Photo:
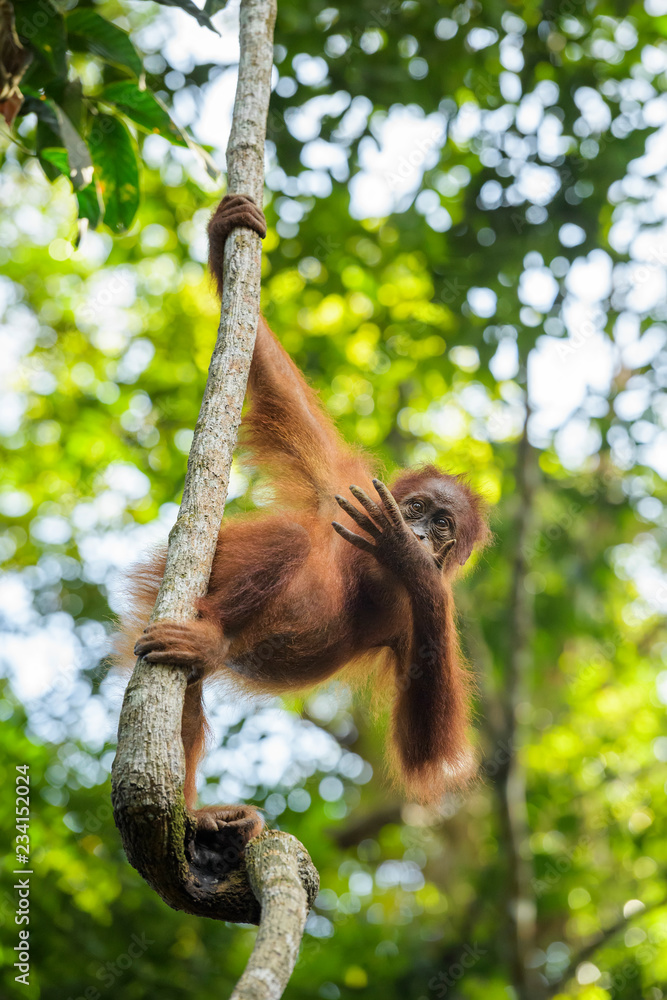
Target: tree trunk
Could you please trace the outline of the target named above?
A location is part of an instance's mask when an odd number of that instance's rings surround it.
[[[293,968],[308,908],[318,891],[318,876],[303,845],[287,834],[267,831],[248,847],[245,862],[221,880],[219,872],[191,864],[189,849],[196,827],[183,798],[184,756],[180,732],[186,680],[185,672],[176,666],[148,665],[138,659],[126,693],[120,717],[117,754],[112,771],[113,812],[129,860],[170,907],[221,920],[260,923],[257,946],[237,996],[279,997]],[[253,350],[259,313],[261,240],[253,231],[236,228],[225,245],[223,302],[217,339],[190,454],[179,516],[170,534],[166,570],[152,617],[183,621],[195,617],[197,600],[206,592],[227,492],[231,464]],[[241,58],[232,127],[227,153],[228,193],[247,193],[262,205],[264,148],[272,66],[275,0],[242,0],[240,12]],[[271,984],[269,992],[248,991],[248,977],[260,965]],[[266,947],[268,938],[273,940],[273,959]]]
[[[515,520],[516,548],[510,602],[510,646],[505,683],[506,688],[504,746],[509,751],[496,777],[496,788],[499,796],[500,816],[508,868],[508,955],[513,985],[519,1000],[539,1000],[544,994],[544,983],[538,971],[529,967],[529,959],[536,945],[536,901],[533,886],[533,870],[526,796],[526,775],[521,753],[526,738],[517,716],[520,705],[529,698],[528,683],[533,625],[532,604],[526,586],[528,567],[527,549],[533,522],[533,497],[535,482],[534,454],[528,440],[529,407],[527,402],[524,428],[517,454],[517,508]]]

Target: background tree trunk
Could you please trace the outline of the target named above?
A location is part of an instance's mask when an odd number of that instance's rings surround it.
[[[536,901],[533,886],[532,854],[529,847],[530,829],[527,809],[525,764],[522,757],[525,736],[519,716],[521,704],[530,698],[527,681],[532,651],[533,618],[532,601],[525,584],[528,571],[528,546],[533,527],[533,501],[536,473],[534,453],[528,439],[530,411],[526,386],[526,409],[523,433],[518,447],[516,464],[517,504],[514,527],[516,542],[509,613],[511,643],[507,660],[503,744],[508,752],[498,772],[496,782],[508,872],[508,954],[512,981],[519,1000],[539,1000],[544,994],[544,982],[538,971],[528,964],[536,945]]]

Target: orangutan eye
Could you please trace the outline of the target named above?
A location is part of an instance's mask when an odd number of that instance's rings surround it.
[[[415,500],[410,503],[410,510],[415,513],[422,513],[424,510],[424,505],[420,500]]]
[[[453,530],[453,522],[451,518],[444,516],[438,517],[435,521],[436,525],[441,528]]]

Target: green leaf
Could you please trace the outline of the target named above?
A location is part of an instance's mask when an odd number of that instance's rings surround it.
[[[84,8],[74,10],[67,16],[66,23],[70,48],[76,51],[87,51],[99,56],[108,62],[130,70],[135,76],[140,77],[143,72],[142,62],[127,33],[92,10]]]
[[[142,91],[131,81],[117,81],[104,89],[99,99],[113,104],[135,123],[147,131],[159,134],[171,141],[189,148],[202,159],[209,175],[214,179],[218,179],[219,171],[209,154],[172,120],[166,107],[161,100],[149,91]]]
[[[16,29],[22,42],[27,45],[52,72],[57,77],[65,77],[67,68],[66,63],[66,35],[63,17],[50,0],[22,0],[19,4],[14,4]],[[38,73],[38,66],[32,66],[32,74]]]
[[[105,87],[99,96],[99,100],[113,104],[137,125],[149,132],[157,133],[173,142],[183,145],[187,145],[183,132],[172,120],[164,107],[159,104],[153,94],[147,90],[140,90],[133,81],[124,80],[115,82]]]
[[[39,154],[40,162],[45,160],[55,168],[57,172],[69,178],[70,169],[67,154],[67,150],[61,147],[46,147],[39,150]],[[42,166],[44,167],[43,161]]]
[[[67,151],[69,164],[69,176],[75,189],[85,187],[91,182],[93,170],[93,162],[87,146],[64,111],[54,102],[49,102],[55,113],[62,142]]]
[[[88,107],[88,100],[84,95],[82,81],[75,77],[62,86],[56,85],[50,86],[48,96],[60,106],[80,135],[84,135],[87,130],[89,108]]]
[[[53,101],[37,100],[29,97],[26,102],[27,110],[35,112],[38,117],[36,141],[36,150],[47,177],[53,181],[62,173],[69,177],[75,190],[84,187],[91,182],[93,171],[93,164],[88,147],[61,107]],[[60,170],[61,158],[60,154],[55,160],[51,155],[43,155],[46,149],[65,149],[68,161],[67,170]]]
[[[91,183],[86,187],[76,192],[79,219],[84,219],[88,221],[91,228],[95,229],[99,224],[102,217],[103,207],[100,202],[100,193],[95,183]]]
[[[190,0],[156,0],[162,5],[181,8],[196,19],[199,24],[219,34],[218,30],[215,28],[206,12],[200,9]]]
[[[102,207],[97,189],[94,183],[89,183],[87,186],[75,192],[78,204],[78,217],[79,221],[77,245],[83,235],[87,227],[96,228],[100,221],[102,214]],[[61,147],[45,147],[40,150],[39,154],[40,162],[47,175],[52,180],[59,174],[69,178],[70,172],[67,150]],[[49,172],[49,168],[53,175]]]
[[[29,99],[24,104],[30,103],[34,106],[29,109],[38,114],[35,145],[37,154],[45,174],[50,181],[56,180],[62,172],[48,157],[42,158],[42,152],[46,149],[62,148],[66,157],[66,150],[60,146],[61,140],[55,115],[45,102]],[[69,173],[69,165],[66,172]]]
[[[211,17],[220,10],[225,8],[228,0],[206,0],[203,8],[205,13]]]
[[[139,205],[139,168],[135,148],[129,133],[121,121],[113,116],[102,114],[96,117],[94,127],[89,137],[89,142],[95,168],[95,181],[104,205],[104,223],[112,229],[119,233],[127,230],[132,223]]]

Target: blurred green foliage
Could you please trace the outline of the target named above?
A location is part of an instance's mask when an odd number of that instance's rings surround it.
[[[458,585],[462,644],[479,680],[478,728],[485,773],[479,785],[433,814],[401,801],[382,778],[383,721],[335,687],[326,700],[291,704],[374,767],[372,781],[306,768],[270,788],[258,780],[246,792],[306,845],[321,874],[322,889],[287,997],[505,998],[513,995],[509,937],[513,867],[526,870],[536,933],[530,959],[549,995],[594,1000],[660,1000],[667,992],[665,790],[667,671],[664,568],[665,488],[656,447],[666,447],[664,298],[638,295],[664,271],[664,159],[644,156],[664,109],[667,20],[657,3],[440,4],[363,2],[335,7],[281,0],[276,35],[277,80],[269,126],[263,310],[284,344],[318,389],[345,436],[373,451],[383,469],[425,460],[468,475],[490,502],[496,541]],[[0,703],[3,783],[13,790],[15,765],[30,763],[33,788],[33,985],[22,994],[50,998],[127,995],[131,997],[229,994],[252,946],[254,931],[199,921],[167,910],[126,864],[111,818],[107,775],[111,749],[81,738],[85,705],[101,696],[99,622],[108,623],[113,570],[175,510],[219,312],[205,270],[205,222],[217,196],[193,156],[174,147],[168,127],[148,136],[138,114],[113,119],[119,138],[141,153],[141,180],[105,220],[119,236],[102,229],[73,248],[78,208],[69,181],[30,106],[0,171],[4,407],[0,488],[4,584],[30,594],[30,611],[1,610],[12,689]],[[91,108],[104,90],[122,117],[125,86],[85,26],[91,14],[114,18],[152,68],[147,78],[167,107],[180,89],[198,95],[212,68],[170,66],[163,34],[150,44],[151,5],[69,4],[62,15],[86,42],[69,56]],[[360,221],[350,213],[350,191],[397,103],[443,124],[442,136],[411,166],[415,176],[388,217]],[[517,455],[532,376],[547,350],[564,395],[584,375],[589,388],[551,428],[540,422],[540,393],[533,389],[532,499],[518,488]],[[31,736],[15,693],[32,668],[30,634],[58,627],[75,638],[48,658],[47,705],[25,694]],[[510,749],[525,783],[527,833],[517,862],[503,826]],[[572,320],[573,276],[597,260],[612,276],[583,319]],[[237,468],[225,517],[262,504],[262,480]],[[68,686],[72,662],[82,673],[49,743],[37,722]],[[2,948],[7,960],[15,943],[10,855],[3,880]],[[522,653],[521,698],[507,717],[508,665],[518,643]],[[528,605],[527,635],[517,636],[516,591]],[[533,287],[549,276],[555,291],[541,311]],[[13,797],[2,804],[2,829],[13,838]],[[134,935],[151,941],[123,970]],[[241,721],[223,737],[230,754],[244,733]],[[5,961],[4,988],[13,996],[11,961]],[[529,532],[518,554],[518,529],[526,518]],[[609,356],[611,379],[598,377]]]

